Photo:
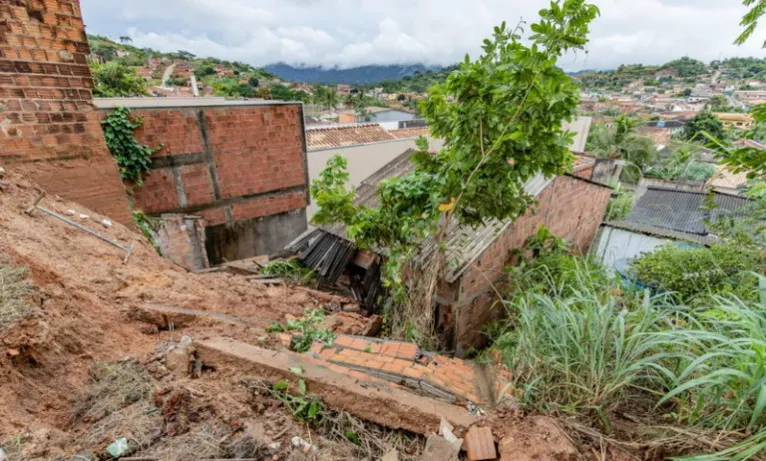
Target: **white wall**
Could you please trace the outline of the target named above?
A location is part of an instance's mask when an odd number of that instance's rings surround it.
[[[672,240],[660,238],[616,228],[606,226],[602,227],[599,235],[595,253],[607,268],[612,269],[616,261],[626,258],[630,259],[639,256],[641,253],[650,252],[659,246],[672,242]]]
[[[343,155],[347,160],[350,178],[349,186],[356,187],[365,179],[409,149],[416,149],[415,139],[405,139],[362,145],[308,152],[309,179],[313,182],[325,168],[328,161],[331,157],[337,154]],[[441,148],[443,142],[429,138],[429,145],[432,150],[437,150]],[[307,209],[307,214],[309,221],[316,211],[316,204],[312,202]]]

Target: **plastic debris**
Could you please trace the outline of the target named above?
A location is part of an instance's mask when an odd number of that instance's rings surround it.
[[[75,216],[77,214],[76,210],[72,209],[70,209],[66,211],[66,214],[70,216]]]
[[[79,217],[80,219],[85,220],[89,219],[89,216],[84,214],[80,214]]]
[[[101,219],[101,223],[104,227],[108,228],[112,226],[113,224],[111,220],[107,219],[103,219],[102,221]]]
[[[291,439],[291,444],[296,448],[302,448],[304,452],[315,451],[317,450],[317,447],[309,442],[300,437],[296,436]]]
[[[111,444],[106,448],[107,453],[114,458],[119,458],[125,455],[129,450],[128,442],[126,438],[122,438],[117,440]]]

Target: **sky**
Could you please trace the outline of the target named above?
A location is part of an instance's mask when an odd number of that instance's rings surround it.
[[[187,50],[199,56],[241,61],[258,67],[275,63],[352,67],[374,64],[405,64],[450,65],[462,60],[465,54],[478,55],[482,40],[490,35],[493,27],[503,21],[513,25],[521,21],[536,22],[538,10],[549,3],[545,0],[128,0],[80,0],[88,32],[114,37],[129,35],[136,46],[166,51]],[[741,29],[738,25],[745,10],[740,0],[590,0],[600,8],[601,16],[593,23],[587,52],[565,57],[559,64],[568,71],[613,68],[621,64],[660,64],[686,55],[707,62],[723,57],[742,56],[766,57],[766,50],[760,48],[766,38],[766,24],[762,24],[756,36],[740,48],[732,44]]]

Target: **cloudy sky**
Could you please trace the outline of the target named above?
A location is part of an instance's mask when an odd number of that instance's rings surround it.
[[[540,8],[548,3],[544,0],[128,0],[80,0],[88,32],[114,37],[130,35],[135,45],[164,51],[187,50],[199,55],[264,65],[281,61],[296,64],[350,67],[361,65],[419,63],[445,65],[456,63],[467,53],[475,55],[483,38],[490,34],[493,26],[504,20],[515,25],[521,18],[534,21]],[[740,31],[738,24],[745,10],[739,0],[591,0],[601,9],[601,17],[593,24],[588,53],[569,57],[561,64],[568,70],[611,68],[624,63],[660,64],[685,55],[709,62],[722,56],[766,56],[766,50],[759,48],[766,37],[766,23],[755,37],[741,48],[731,44]]]

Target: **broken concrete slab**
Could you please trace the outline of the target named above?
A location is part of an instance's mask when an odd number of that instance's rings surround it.
[[[497,451],[495,446],[494,439],[491,429],[487,427],[471,427],[465,435],[463,447],[467,454],[468,461],[480,461],[495,460],[497,457]]]
[[[399,457],[398,452],[397,450],[392,450],[385,454],[380,460],[381,461],[399,461]]]
[[[264,349],[245,343],[225,338],[212,338],[196,342],[198,357],[207,366],[215,368],[218,372],[239,375],[252,373],[272,383],[285,379],[294,379],[294,375],[290,370],[299,367],[304,370],[301,377],[309,386],[309,392],[319,397],[332,409],[351,413],[363,419],[394,429],[403,429],[422,434],[428,434],[437,431],[441,420],[445,419],[457,427],[467,428],[477,419],[470,412],[463,408],[408,392],[398,386],[360,374],[336,365],[330,365],[320,360],[288,351],[275,351]]]
[[[457,461],[460,451],[460,443],[452,442],[436,434],[431,434],[427,439],[426,446],[421,456],[421,461]]]

